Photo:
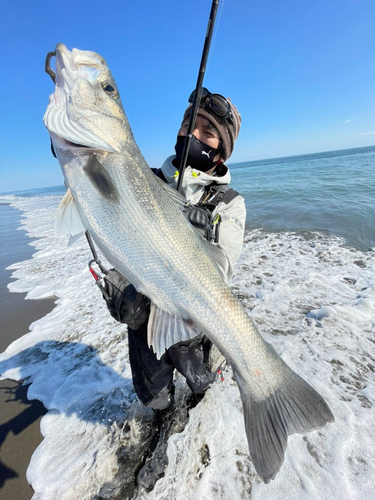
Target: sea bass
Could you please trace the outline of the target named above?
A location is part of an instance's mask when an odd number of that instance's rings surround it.
[[[137,146],[121,103],[118,89],[104,58],[93,52],[67,49],[64,44],[58,44],[54,53],[47,55],[46,68],[55,84],[44,119],[68,189],[58,210],[56,227],[59,234],[76,234],[87,230],[108,261],[132,283],[139,292],[150,298],[152,305],[148,327],[150,344],[159,357],[171,345],[204,332],[229,361],[240,391],[250,455],[257,473],[266,484],[274,478],[283,463],[288,436],[293,433],[304,433],[321,427],[335,419],[325,401],[312,387],[290,369],[271,346],[263,340],[242,306],[222,279],[218,266],[222,253],[215,245],[206,242],[186,219],[183,212],[187,202],[182,196],[157,178],[147,164]],[[56,72],[50,68],[50,58],[56,56]]]

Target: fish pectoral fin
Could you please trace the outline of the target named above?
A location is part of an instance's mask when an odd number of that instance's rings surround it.
[[[159,308],[153,304],[151,304],[151,310],[148,325],[148,343],[150,347],[152,347],[158,359],[159,359],[169,347],[180,342],[188,340],[198,336],[199,334],[193,322],[171,314]]]
[[[57,210],[55,222],[55,233],[57,237],[61,237],[69,234],[72,236],[78,235],[85,232],[86,230],[81,216],[78,207],[70,190],[68,189],[61,201],[59,206]]]

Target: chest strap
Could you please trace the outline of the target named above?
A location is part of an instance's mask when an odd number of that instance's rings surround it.
[[[232,188],[227,185],[219,185],[214,183],[206,187],[204,192],[200,200],[197,205],[208,208],[212,212],[217,206],[221,202],[225,204],[229,204],[235,197],[239,196],[239,193]]]

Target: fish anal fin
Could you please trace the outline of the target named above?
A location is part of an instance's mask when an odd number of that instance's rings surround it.
[[[148,325],[148,342],[150,347],[152,347],[158,359],[159,359],[169,347],[180,342],[188,340],[198,336],[200,332],[195,329],[195,325],[191,320],[182,318],[171,314],[159,308],[152,304]]]

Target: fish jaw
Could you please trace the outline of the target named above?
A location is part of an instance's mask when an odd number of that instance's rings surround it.
[[[44,118],[46,128],[60,138],[75,144],[93,148],[108,152],[119,152],[124,150],[132,134],[118,93],[117,86],[105,61],[101,56],[93,52],[74,49],[70,52],[64,44],[58,44],[55,51],[56,59],[56,71],[55,90],[49,99],[49,103]]]

